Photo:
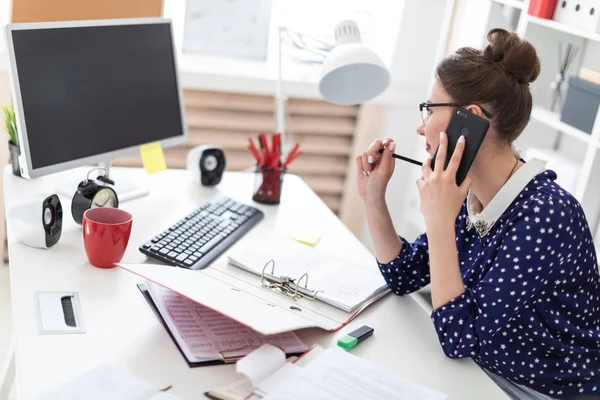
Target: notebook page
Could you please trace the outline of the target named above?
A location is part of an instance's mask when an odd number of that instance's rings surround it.
[[[190,362],[198,362],[221,359],[221,352],[231,357],[246,354],[266,343],[280,348],[287,353],[301,352],[306,350],[306,346],[299,339],[294,332],[289,332],[267,336],[261,334],[211,309],[194,302],[170,290],[151,282],[145,283],[155,303],[177,341],[180,345]]]
[[[274,275],[279,276],[283,275],[294,278],[299,278],[305,273],[310,271],[323,261],[323,254],[314,249],[290,239],[276,239],[272,240],[265,240],[264,245],[258,246],[254,243],[253,244],[235,248],[227,254],[230,263],[261,276],[264,267],[270,260],[274,260],[275,264]],[[264,271],[270,273],[271,271],[271,265]]]
[[[321,291],[317,294],[317,298],[333,305],[346,311],[351,311],[367,300],[371,298],[374,294],[379,293],[387,288],[385,281],[380,273],[350,265],[340,260],[334,259],[329,259],[317,269],[311,272],[309,282]]]
[[[435,390],[416,384],[391,373],[386,370],[337,348],[332,347],[302,369],[291,378],[282,382],[275,390],[270,392],[263,400],[302,400],[306,399],[321,400],[327,399],[350,400],[373,400],[377,399],[396,400],[445,400],[447,396]]]

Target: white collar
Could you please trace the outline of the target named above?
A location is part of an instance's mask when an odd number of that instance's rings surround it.
[[[531,180],[545,169],[546,161],[533,158],[516,171],[492,199],[488,205],[478,214],[475,207],[481,208],[481,204],[470,191],[467,197],[467,229],[476,228],[480,236],[485,236],[500,217]]]

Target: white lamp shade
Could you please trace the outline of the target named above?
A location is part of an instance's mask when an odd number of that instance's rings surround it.
[[[319,88],[321,94],[326,101],[342,105],[353,105],[360,104],[381,94],[388,86],[390,82],[390,75],[381,58],[372,50],[360,42],[360,37],[356,23],[352,21],[342,21],[336,28],[336,47],[329,53],[324,61]]]

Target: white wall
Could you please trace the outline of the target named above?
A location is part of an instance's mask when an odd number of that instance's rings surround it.
[[[393,82],[409,87],[400,104],[394,107],[388,107],[384,137],[390,137],[397,142],[396,153],[421,160],[425,158],[424,143],[416,133],[416,129],[420,122],[419,103],[426,100],[437,60],[444,51],[439,49],[440,37],[449,25],[447,6],[454,2],[438,0],[406,0],[404,8],[393,62],[391,68]],[[395,172],[388,186],[386,197],[395,227],[398,233],[409,238],[413,238],[420,233],[407,221],[406,212],[408,202],[418,197],[415,181],[420,174],[420,167],[397,160]],[[365,223],[361,239],[366,246],[372,249],[372,243]]]

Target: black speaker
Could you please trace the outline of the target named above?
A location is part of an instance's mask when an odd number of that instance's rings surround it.
[[[190,172],[195,180],[200,182],[203,186],[213,186],[219,184],[226,167],[226,162],[225,153],[221,146],[213,145],[202,145],[191,149],[188,153],[187,160],[187,168]]]
[[[9,210],[8,215],[11,220],[11,227],[17,239],[26,245],[32,247],[47,249],[53,246],[59,241],[62,231],[62,218],[63,214],[61,202],[56,194],[50,195],[37,195],[24,199]]]

